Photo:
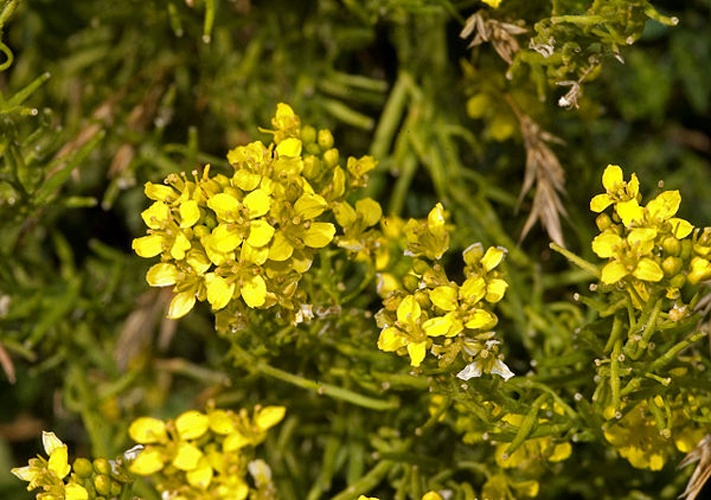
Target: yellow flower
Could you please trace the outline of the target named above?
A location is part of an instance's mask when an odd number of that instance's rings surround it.
[[[397,320],[395,325],[385,327],[381,332],[378,342],[378,348],[387,352],[397,351],[404,347],[411,359],[411,365],[417,367],[423,362],[426,352],[427,336],[420,324],[420,318],[422,315],[421,307],[413,295],[408,295],[402,299],[397,308]]]
[[[625,202],[636,199],[639,193],[639,181],[636,174],[632,174],[629,182],[624,182],[622,169],[617,165],[610,165],[607,166],[603,174],[602,181],[607,193],[597,195],[591,199],[590,209],[595,212],[601,212],[614,203],[621,202]]]
[[[11,473],[20,479],[28,482],[28,491],[41,487],[45,493],[39,493],[36,498],[64,498],[68,500],[88,500],[88,493],[84,487],[74,481],[72,477],[67,478],[72,470],[68,462],[68,448],[53,432],[43,431],[42,436],[43,447],[49,459],[42,458],[42,457],[30,459],[28,466],[11,469]],[[65,477],[70,482],[64,483]]]
[[[435,207],[430,211],[425,222],[411,219],[404,225],[403,230],[407,243],[406,255],[415,257],[420,256],[424,256],[432,260],[439,260],[449,247],[450,234],[446,224],[445,212],[441,203],[437,203]]]
[[[482,0],[483,2],[493,8],[498,8],[501,3],[502,0]]]
[[[654,419],[649,413],[647,400],[645,400],[626,412],[620,420],[613,420],[604,427],[604,436],[617,450],[620,455],[628,460],[633,467],[641,469],[661,470],[670,451],[670,443],[659,431]]]

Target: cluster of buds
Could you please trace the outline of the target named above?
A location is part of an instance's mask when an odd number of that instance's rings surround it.
[[[450,366],[461,356],[468,364],[456,375],[464,380],[492,373],[507,379],[514,375],[500,358],[498,341],[493,330],[499,320],[491,308],[503,298],[508,285],[497,268],[505,256],[505,249],[491,246],[486,252],[481,244],[473,244],[463,252],[465,280],[461,285],[449,279],[440,260],[449,247],[449,230],[442,205],[438,203],[425,220],[410,220],[401,228],[408,247],[404,253],[413,258],[411,270],[402,280],[402,287],[390,292],[383,301],[384,307],[376,314],[376,321],[381,330],[377,346],[382,350],[409,356],[412,367],[419,367],[429,351],[438,358],[440,367]]]
[[[264,499],[275,498],[275,491],[271,479],[271,471],[264,461],[253,457],[255,447],[265,440],[268,430],[280,422],[285,414],[285,408],[277,406],[256,407],[251,417],[245,409],[238,413],[228,410],[216,409],[208,406],[206,413],[193,410],[185,412],[173,420],[165,421],[151,417],[140,417],[131,424],[129,431],[131,438],[139,444],[133,451],[135,455],[128,468],[131,473],[140,476],[149,476],[155,480],[157,488],[165,498],[176,500],[187,500],[195,498],[206,498],[240,500],[248,497]]]
[[[280,306],[280,313],[293,320],[307,300],[297,287],[303,275],[309,270],[317,252],[333,242],[336,234],[334,219],[345,229],[339,244],[355,252],[367,250],[367,243],[361,243],[362,234],[381,218],[380,206],[372,200],[362,200],[353,207],[344,200],[351,191],[366,185],[368,172],[377,165],[372,157],[348,158],[343,168],[330,131],[301,125],[300,119],[287,104],[279,104],[272,125],[273,142],[268,146],[258,141],[236,148],[227,154],[234,171],[232,175],[212,174],[208,164],[201,173],[194,172],[192,181],[185,175],[169,175],[164,184],[145,183],[145,193],[154,203],[141,214],[148,228],[148,235],[134,239],[133,248],[139,256],[148,258],[160,256],[162,261],[152,266],[147,274],[148,284],[158,287],[173,287],[174,295],[167,315],[178,319],[188,313],[198,301],[208,301],[214,311],[232,318],[243,318],[246,308],[263,309]]]
[[[601,233],[592,241],[592,249],[599,257],[609,259],[601,272],[601,284],[627,290],[635,307],[639,308],[661,292],[671,302],[670,317],[681,316],[686,307],[681,301],[681,289],[685,284],[696,285],[711,278],[711,227],[700,230],[684,219],[675,217],[682,198],[677,190],[661,192],[645,205],[640,205],[639,181],[634,173],[629,181],[624,181],[622,169],[616,165],[609,165],[604,171],[602,181],[607,193],[597,195],[591,200],[590,209],[601,214],[595,220]],[[612,205],[612,216],[603,212]]]

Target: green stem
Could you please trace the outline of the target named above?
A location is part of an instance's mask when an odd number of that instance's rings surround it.
[[[364,476],[358,481],[347,488],[332,498],[332,500],[352,500],[357,498],[361,494],[369,491],[376,487],[388,474],[395,464],[395,462],[387,460],[384,460],[380,462]]]
[[[553,24],[564,23],[569,23],[583,26],[587,26],[601,24],[609,20],[606,17],[597,15],[563,15],[561,16],[555,16],[550,18],[550,22]]]
[[[620,381],[619,366],[621,354],[622,343],[621,339],[614,342],[610,360],[610,385],[613,409],[618,412],[620,406]]]
[[[610,352],[613,348],[614,344],[620,337],[620,333],[622,332],[622,328],[623,324],[618,315],[615,315],[613,319],[613,326],[611,331],[610,336],[605,346],[604,351],[606,353]]]
[[[261,361],[257,362],[248,354],[235,346],[233,350],[237,357],[250,360],[245,365],[252,371],[260,373],[263,375],[272,377],[295,386],[337,399],[351,403],[358,406],[378,411],[383,411],[396,409],[400,407],[400,402],[398,398],[393,398],[386,400],[378,399],[363,395],[340,387],[325,383],[312,380],[281,370]]]
[[[686,339],[678,343],[671,348],[649,365],[650,372],[656,371],[671,361],[677,355],[682,351],[690,346],[708,334],[708,332],[704,330],[699,330]]]
[[[565,257],[574,264],[598,278],[600,277],[600,272],[597,266],[585,260],[568,250],[555,243],[550,243],[549,246],[551,249],[559,253]]]

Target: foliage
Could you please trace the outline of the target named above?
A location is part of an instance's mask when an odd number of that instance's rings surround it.
[[[698,495],[708,470],[709,398],[708,306],[711,250],[706,175],[709,165],[708,111],[709,1],[696,2],[467,0],[151,1],[144,2],[4,0],[0,1],[0,364],[3,371],[0,455],[0,495],[15,498],[238,498],[271,499],[669,498]]]

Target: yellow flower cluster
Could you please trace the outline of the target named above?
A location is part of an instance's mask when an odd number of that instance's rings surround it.
[[[152,417],[142,417],[135,420],[129,428],[130,437],[139,444],[135,456],[128,465],[129,472],[141,476],[151,476],[157,480],[156,487],[164,496],[176,500],[184,500],[208,498],[217,499],[242,500],[252,493],[257,492],[259,498],[270,498],[269,493],[273,488],[270,469],[263,461],[252,459],[253,448],[265,440],[268,430],[280,422],[285,414],[285,408],[277,406],[256,407],[251,418],[246,410],[235,412],[208,407],[206,412],[188,411],[168,422]],[[254,485],[248,484],[247,473],[252,477]]]
[[[450,366],[461,355],[469,363],[457,376],[464,380],[480,376],[484,373],[494,373],[506,379],[514,375],[498,356],[498,340],[494,339],[493,329],[499,320],[490,308],[503,298],[508,285],[496,268],[504,258],[505,250],[499,247],[491,247],[485,251],[481,244],[473,244],[463,252],[465,281],[461,285],[449,280],[439,260],[449,247],[449,234],[442,205],[438,203],[424,221],[410,219],[402,229],[407,244],[406,255],[414,258],[410,272],[403,280],[403,287],[390,292],[383,302],[384,307],[376,314],[376,321],[381,330],[377,346],[382,350],[409,356],[412,366],[419,367],[429,350],[439,359],[440,366]]]
[[[708,431],[705,427],[689,420],[688,415],[693,409],[698,409],[699,403],[693,396],[681,397],[673,402],[658,395],[630,406],[617,413],[611,407],[606,410],[604,415],[608,420],[603,427],[604,435],[608,442],[613,445],[621,456],[627,459],[632,466],[640,469],[661,470],[667,461],[674,453],[674,448],[685,453],[690,452]]]
[[[378,222],[382,214],[378,203],[369,199],[359,201],[354,208],[344,200],[348,193],[365,185],[368,173],[376,164],[372,157],[348,158],[344,169],[330,131],[301,125],[300,119],[287,104],[279,104],[272,125],[273,143],[268,146],[259,141],[231,150],[227,156],[235,172],[231,175],[211,175],[210,166],[206,166],[201,175],[194,171],[192,181],[185,175],[169,175],[165,184],[145,183],[145,195],[154,202],[141,214],[149,233],[134,240],[133,247],[139,256],[148,258],[160,256],[162,261],[151,267],[147,274],[148,284],[158,287],[173,287],[174,295],[167,315],[178,319],[188,313],[197,301],[208,301],[214,311],[245,308],[269,308],[278,304],[292,316],[304,302],[297,295],[297,286],[303,274],[309,270],[316,253],[334,240],[336,225],[327,219],[335,219],[345,230],[340,245],[355,252],[366,251],[362,238],[367,229]]]
[[[119,461],[109,461],[105,459],[97,459],[92,462],[86,459],[77,458],[71,467],[68,461],[68,447],[52,432],[43,431],[42,436],[43,449],[49,458],[39,457],[28,460],[30,465],[10,470],[14,475],[23,480],[29,482],[28,491],[41,488],[43,492],[37,493],[36,500],[86,500],[98,498],[117,498],[123,491],[125,485],[131,482],[130,476],[124,472]]]
[[[601,282],[606,285],[620,285],[630,290],[635,306],[640,308],[656,291],[662,290],[668,299],[677,300],[680,295],[680,289],[686,282],[695,285],[711,277],[711,228],[697,229],[689,222],[675,216],[680,206],[681,196],[677,190],[661,192],[645,205],[640,205],[639,180],[633,173],[629,181],[624,181],[622,169],[616,165],[609,165],[603,173],[602,182],[606,192],[595,196],[590,203],[591,211],[601,213],[596,220],[600,233],[592,242],[592,249],[600,257],[609,260],[601,272]],[[612,216],[603,212],[612,205]]]

